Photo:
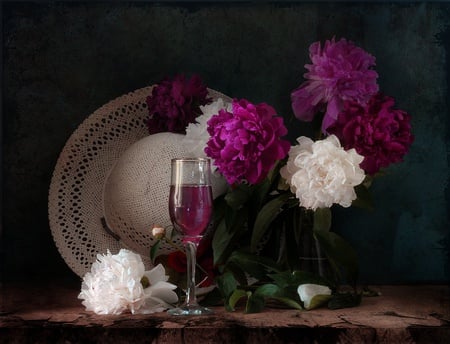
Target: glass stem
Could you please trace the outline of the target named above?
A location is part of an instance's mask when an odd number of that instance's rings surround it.
[[[185,303],[187,307],[193,306],[197,306],[196,291],[196,278],[195,273],[196,261],[196,257],[197,245],[192,242],[187,242],[185,245],[186,250],[187,266],[187,280],[186,301]]]

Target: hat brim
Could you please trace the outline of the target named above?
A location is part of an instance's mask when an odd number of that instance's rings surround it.
[[[53,173],[49,190],[48,212],[51,232],[58,250],[68,266],[80,277],[89,271],[98,254],[103,254],[109,251],[114,254],[125,248],[123,243],[105,229],[102,223],[103,213],[103,187],[109,172],[124,151],[132,144],[149,135],[145,122],[148,112],[146,101],[147,96],[151,94],[153,86],[149,86],[121,96],[104,105],[85,119],[69,138],[60,154]],[[208,88],[209,96],[215,99],[220,98],[229,99],[229,97]],[[149,257],[141,255],[145,265],[150,269],[151,265]]]

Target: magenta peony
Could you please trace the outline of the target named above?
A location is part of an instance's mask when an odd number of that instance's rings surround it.
[[[345,149],[355,148],[357,152],[365,157],[360,166],[369,174],[374,174],[382,168],[394,163],[401,161],[403,157],[408,151],[414,139],[411,132],[410,117],[406,112],[394,108],[394,98],[377,94],[371,98],[366,106],[362,106],[356,102],[345,102],[344,109],[338,116],[338,120],[327,130],[337,136]]]
[[[208,121],[208,131],[210,135],[205,152],[213,160],[215,165],[230,185],[245,180],[252,184],[256,184],[262,181],[277,161],[284,158],[290,149],[290,143],[280,138],[288,133],[281,117],[277,116],[275,110],[270,106],[264,103],[254,105],[246,100],[233,100],[232,113],[223,109]]]
[[[322,50],[320,42],[313,43],[309,49],[312,64],[306,64],[305,68],[309,71],[303,75],[307,80],[291,93],[292,107],[295,115],[299,120],[311,121],[316,113],[320,111],[325,112],[321,131],[326,132],[327,128],[336,121],[338,114],[342,108],[344,100],[352,100],[365,105],[369,98],[379,90],[376,80],[379,75],[371,68],[375,66],[375,57],[345,39],[335,42],[334,37],[331,41],[327,40]]]
[[[147,124],[150,135],[161,132],[184,133],[188,124],[195,122],[196,117],[201,114],[200,106],[208,104],[211,100],[207,98],[208,90],[198,75],[193,75],[190,79],[186,79],[184,75],[177,75],[171,80],[166,78],[153,88],[151,95],[147,97],[147,102],[149,114]]]

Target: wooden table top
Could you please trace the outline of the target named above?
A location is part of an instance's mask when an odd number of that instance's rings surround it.
[[[214,307],[215,314],[208,316],[179,317],[161,313],[145,315],[98,315],[86,311],[77,297],[80,290],[78,286],[65,286],[49,284],[38,286],[3,285],[1,289],[0,328],[0,343],[40,342],[44,343],[53,342],[71,343],[84,342],[113,342],[180,343],[300,343],[307,342],[330,343],[334,342],[347,343],[450,343],[450,286],[444,285],[375,286],[371,288],[382,293],[377,297],[365,297],[359,307],[334,310],[323,308],[307,311],[268,308],[264,312],[253,314],[245,314],[242,309],[232,312],[227,312],[221,307]]]

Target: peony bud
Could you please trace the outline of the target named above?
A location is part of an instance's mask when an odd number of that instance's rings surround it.
[[[165,230],[164,228],[157,225],[155,225],[152,229],[152,235],[157,239],[162,239],[165,235]]]

